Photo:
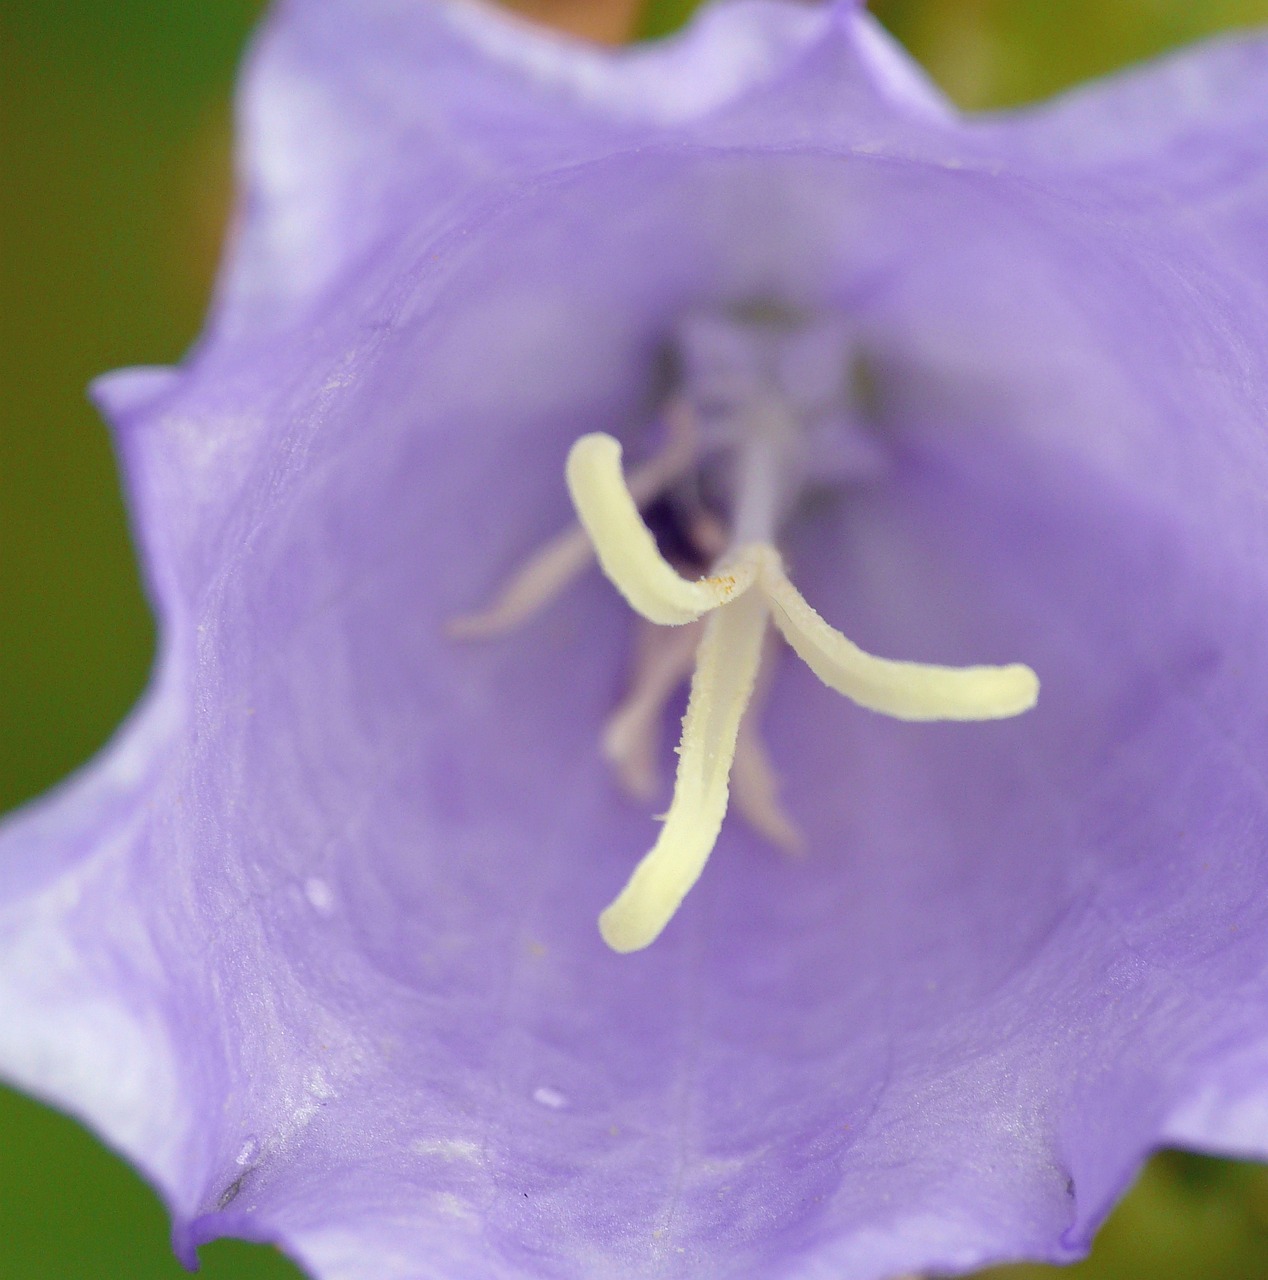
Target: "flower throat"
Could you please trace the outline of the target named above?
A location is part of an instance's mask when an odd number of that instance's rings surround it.
[[[950,667],[883,659],[867,654],[821,618],[788,578],[777,543],[810,488],[843,484],[875,464],[848,402],[848,339],[838,316],[747,318],[728,314],[691,317],[678,332],[679,383],[663,408],[664,444],[650,460],[624,473],[621,444],[607,434],[589,434],[574,442],[565,465],[568,489],[580,523],[533,554],[485,612],[453,620],[450,634],[473,639],[510,631],[542,608],[594,560],[643,622],[629,692],[603,728],[602,749],[628,793],[649,803],[657,788],[658,731],[665,707],[690,673],[673,796],[658,838],[598,922],[602,937],[618,953],[643,949],[659,936],[701,874],[718,838],[731,796],[742,816],[773,843],[790,851],[800,846],[798,829],[779,804],[777,779],[755,724],[778,635],[829,688],[870,710],[905,720],[985,720],[1015,716],[1035,705],[1039,680],[1026,665]],[[678,537],[657,539],[647,518],[670,520]]]

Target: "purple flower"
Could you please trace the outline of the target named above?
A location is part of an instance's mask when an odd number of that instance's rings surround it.
[[[182,1257],[221,1233],[276,1240],[319,1277],[880,1277],[1012,1257],[1075,1258],[1147,1151],[1163,1142],[1252,1155],[1268,1152],[1268,698],[1268,39],[1228,41],[1024,114],[959,120],[855,6],[742,1],[708,11],[681,41],[614,55],[572,45],[471,5],[401,0],[289,0],[258,43],[244,90],[244,193],[237,235],[207,336],[181,370],[121,372],[97,389],[115,428],[164,644],[150,694],[103,757],[0,834],[0,1064],[9,1078],[84,1117],[163,1189]],[[847,706],[785,651],[772,660],[760,735],[783,794],[773,814],[800,828],[806,856],[784,858],[744,822],[726,822],[709,868],[656,945],[632,957],[610,953],[593,925],[656,833],[647,808],[621,792],[597,745],[625,692],[635,623],[607,581],[588,571],[518,630],[480,643],[456,642],[445,623],[479,606],[572,517],[561,473],[575,439],[610,431],[635,459],[655,456],[660,413],[683,391],[709,417],[689,346],[677,375],[663,361],[687,317],[710,316],[743,348],[752,304],[798,318],[779,332],[829,332],[853,378],[826,400],[824,448],[805,448],[777,537],[803,595],[857,642],[892,657],[950,664],[1029,662],[1045,681],[1037,709],[1001,724],[904,724]],[[684,568],[743,490],[730,463],[697,447],[688,472],[699,496],[644,513]],[[780,384],[808,434],[810,365]],[[731,362],[756,376],[767,346]]]

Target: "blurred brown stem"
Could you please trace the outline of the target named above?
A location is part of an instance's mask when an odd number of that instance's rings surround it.
[[[633,37],[642,5],[639,0],[503,0],[506,6],[537,22],[593,41],[610,44],[624,43]]]

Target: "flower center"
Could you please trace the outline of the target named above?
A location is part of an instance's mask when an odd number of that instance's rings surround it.
[[[825,684],[863,707],[904,720],[983,720],[1014,716],[1034,706],[1039,689],[1035,673],[1021,664],[956,668],[883,659],[867,654],[821,618],[790,582],[775,542],[810,478],[820,472],[809,416],[787,391],[787,379],[735,361],[725,344],[751,349],[752,328],[724,326],[721,333],[706,334],[705,373],[667,408],[668,442],[660,454],[625,476],[618,441],[605,434],[584,435],[569,451],[565,479],[582,528],[563,534],[532,557],[488,611],[453,622],[453,635],[490,635],[513,627],[546,603],[594,557],[633,610],[656,628],[641,637],[632,691],[605,727],[603,749],[629,791],[645,797],[655,789],[655,730],[667,701],[688,671],[692,671],[672,799],[658,839],[598,921],[604,941],[619,953],[643,949],[660,934],[700,876],[719,835],[733,786],[743,816],[777,845],[796,848],[797,830],[779,806],[775,779],[753,725],[752,704],[768,660],[771,626]],[[697,555],[714,562],[705,576],[687,576],[664,553],[640,511],[665,494],[678,496],[676,512]],[[780,351],[797,355],[799,333],[781,324],[773,334]],[[726,500],[724,517],[715,514],[703,494],[719,481]],[[815,381],[803,362],[796,395]]]

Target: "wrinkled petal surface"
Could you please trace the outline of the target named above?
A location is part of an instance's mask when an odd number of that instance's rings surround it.
[[[1268,1154],[1268,699],[1264,695],[1268,589],[1268,40],[1220,43],[1018,116],[960,122],[855,7],[742,2],[710,9],[680,41],[617,55],[575,46],[473,6],[394,0],[288,0],[259,39],[243,91],[243,198],[234,249],[205,339],[180,370],[115,374],[98,391],[116,432],[164,646],[150,696],[102,759],[0,832],[0,1065],[8,1077],[84,1116],[163,1188],[183,1255],[219,1233],[277,1240],[321,1278],[880,1277],[1009,1257],[1074,1258],[1149,1148],[1163,1142]],[[455,645],[444,632],[569,520],[562,461],[578,435],[609,430],[646,456],[661,345],[682,314],[753,298],[843,310],[869,368],[885,474],[820,506],[793,530],[787,550],[799,586],[827,620],[876,653],[947,664],[1026,660],[1044,680],[1036,711],[995,725],[897,724],[842,704],[793,661],[777,670],[766,711],[767,741],[808,856],[783,860],[738,825],[727,826],[703,880],[656,946],[631,958],[608,953],[593,924],[655,825],[618,792],[597,751],[634,641],[625,606],[595,571],[530,629],[483,645]]]

